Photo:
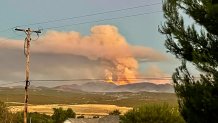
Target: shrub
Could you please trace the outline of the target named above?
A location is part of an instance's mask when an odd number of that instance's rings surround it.
[[[109,112],[109,115],[120,115],[122,113],[117,109],[111,112]]]
[[[170,107],[166,104],[160,105],[147,105],[149,104],[134,108],[131,110],[124,114],[124,116],[121,116],[121,123],[185,123],[183,119],[180,115],[177,108]]]
[[[54,112],[52,116],[52,118],[54,121],[54,123],[60,123],[64,121],[68,118],[75,118],[76,114],[71,108],[66,109],[68,110],[63,110],[63,108],[59,107],[61,108],[53,108]]]
[[[93,118],[99,118],[99,116],[98,115],[94,115]]]
[[[76,117],[79,119],[80,118],[85,118],[84,115],[81,115]]]

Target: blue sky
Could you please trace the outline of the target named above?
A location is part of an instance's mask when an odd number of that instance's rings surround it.
[[[143,5],[147,5],[161,2],[161,0],[124,0],[109,0],[79,0],[81,1],[69,0],[62,1],[54,0],[47,0],[43,1],[39,0],[35,1],[21,0],[18,3],[13,0],[8,0],[6,1],[2,1],[0,7],[1,21],[0,26],[2,30],[13,27],[34,23],[66,18],[70,18],[83,15],[96,13],[113,10],[138,6]],[[78,31],[84,34],[88,34],[90,29],[94,25],[109,24],[117,26],[122,34],[125,36],[130,43],[151,46],[164,51],[163,46],[162,36],[157,32],[158,25],[160,25],[163,19],[161,11],[158,13],[156,13],[145,15],[132,17],[107,21],[77,25],[73,25],[68,27],[59,28],[55,28],[55,30],[65,31],[69,31],[73,30]],[[158,5],[148,6],[136,9],[132,9],[130,10],[110,13],[83,18],[75,19],[70,19],[66,21],[51,23],[42,24],[30,26],[24,26],[24,28],[28,27],[37,28],[44,28],[49,27],[60,26],[68,24],[75,24],[73,23],[92,21],[104,19],[124,16],[137,14],[142,13],[147,13],[161,10],[161,4]],[[4,32],[0,32],[1,36],[11,37],[17,34],[12,31],[13,30],[9,30]],[[45,33],[48,30],[44,30]]]
[[[44,29],[41,35],[42,37],[48,31],[44,28],[66,25],[70,25],[65,27],[59,28],[53,28],[50,30],[55,30],[63,32],[74,31],[79,32],[83,35],[89,35],[91,27],[98,25],[112,25],[117,27],[119,31],[126,39],[129,44],[150,47],[163,54],[169,57],[169,60],[160,62],[152,62],[140,63],[140,71],[144,71],[149,65],[153,64],[157,66],[163,72],[170,76],[179,62],[174,59],[174,56],[167,54],[164,45],[164,41],[165,37],[158,32],[158,27],[164,22],[163,13],[157,11],[161,11],[161,4],[157,4],[155,3],[162,3],[162,0],[61,0],[21,0],[17,1],[13,0],[2,0],[0,6],[0,19],[1,21],[0,26],[0,30],[5,30],[0,32],[0,38],[19,39],[23,39],[25,35],[18,36],[22,33],[13,31],[13,27],[25,28],[29,27],[35,29]],[[52,20],[77,17],[78,16],[108,11],[122,9],[139,6],[143,6],[144,5],[150,5],[152,6],[147,6],[129,10],[113,12],[109,13],[103,14],[87,17],[74,19],[68,19],[64,21],[60,21],[54,22],[29,25],[30,24]],[[143,13],[151,13],[143,15],[125,18],[95,22],[77,25],[73,24],[106,19],[115,18],[125,16],[133,15]],[[156,4],[157,5],[151,5],[152,4]]]

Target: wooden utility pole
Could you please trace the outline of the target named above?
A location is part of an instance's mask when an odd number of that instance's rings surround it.
[[[36,31],[34,31],[29,28],[27,30],[23,29],[19,29],[17,28],[14,30],[19,31],[21,31],[26,32],[24,33],[28,36],[25,38],[24,47],[24,53],[26,57],[26,69],[25,73],[26,71],[25,86],[25,93],[24,108],[24,123],[27,123],[27,119],[28,105],[28,88],[30,84],[29,80],[30,68],[30,45],[31,37],[31,33],[37,33],[37,35],[42,32],[40,30]]]

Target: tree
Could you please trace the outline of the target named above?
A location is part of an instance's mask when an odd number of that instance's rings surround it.
[[[66,109],[68,110],[63,110],[63,108],[59,107],[61,108],[53,108],[54,114],[53,112],[52,118],[54,121],[54,123],[61,123],[67,119],[68,118],[75,118],[76,115],[74,111],[70,108]]]
[[[175,89],[178,99],[180,111],[187,123],[216,123],[218,120],[218,73],[217,69],[218,63],[218,7],[217,0],[165,0],[163,6],[164,16],[166,21],[159,30],[162,34],[166,35],[165,45],[169,52],[176,56],[176,57],[182,61],[182,65],[176,69],[176,71],[172,76]],[[190,63],[197,68],[201,74],[199,79],[191,75],[187,67],[187,62]],[[185,22],[184,16],[188,15],[193,21],[192,25]]]
[[[146,104],[148,105],[144,105],[129,111],[122,116],[121,117],[121,122],[119,123],[184,123],[184,121],[180,115],[178,111],[178,109],[170,107],[166,104],[162,105],[150,105]]]
[[[109,112],[109,115],[120,115],[122,113],[117,109],[115,110],[114,110],[111,112]]]

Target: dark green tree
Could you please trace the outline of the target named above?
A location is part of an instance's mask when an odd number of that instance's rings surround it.
[[[53,112],[52,118],[54,121],[54,123],[61,123],[67,119],[70,118],[75,118],[76,115],[74,111],[70,108],[69,108],[66,110],[64,110],[64,109],[60,107],[61,108],[53,108],[54,114]]]
[[[169,52],[176,56],[176,57],[182,61],[182,65],[176,69],[176,72],[172,75],[175,89],[178,99],[180,111],[187,123],[217,123],[218,119],[218,64],[218,7],[217,0],[165,0],[163,6],[163,10],[166,21],[159,30],[162,34],[166,35],[165,45]],[[185,63],[191,63],[201,73],[199,79],[191,75]],[[184,16],[190,20],[187,22],[188,19],[184,19]]]

